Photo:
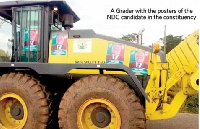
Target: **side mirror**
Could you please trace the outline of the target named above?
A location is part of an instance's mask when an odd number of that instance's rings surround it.
[[[65,29],[72,28],[73,27],[74,19],[73,15],[68,14],[64,14],[63,16],[62,14],[62,25]]]

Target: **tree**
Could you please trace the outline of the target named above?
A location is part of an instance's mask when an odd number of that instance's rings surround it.
[[[0,49],[0,62],[9,62],[10,60],[10,58],[9,58],[4,50]]]
[[[166,53],[170,52],[173,48],[175,48],[182,40],[183,42],[182,36],[174,36],[171,34],[169,35],[167,35],[166,38]],[[162,46],[162,50],[164,50],[164,46]],[[160,38],[161,41],[164,41],[162,40],[164,39]]]
[[[1,49],[0,50],[0,56],[7,56],[5,51]]]
[[[123,35],[121,39],[122,39],[126,41],[136,42],[137,40],[137,39],[136,35],[132,33],[132,34]]]

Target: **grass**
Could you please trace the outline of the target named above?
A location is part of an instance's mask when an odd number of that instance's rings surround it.
[[[198,114],[199,112],[199,95],[197,94],[193,95],[189,95],[186,100],[185,103],[184,103],[179,111],[181,113],[187,113]]]

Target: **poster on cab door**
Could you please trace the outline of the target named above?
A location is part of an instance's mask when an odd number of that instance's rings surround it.
[[[34,30],[36,29],[30,31],[30,36],[29,35],[29,31],[30,30],[26,29],[24,31],[24,42],[23,51],[38,51],[38,30]],[[30,37],[30,41],[29,38],[29,36]]]
[[[51,55],[63,55],[63,56],[67,54],[67,48],[68,34],[52,34],[51,41],[52,39],[51,48]]]

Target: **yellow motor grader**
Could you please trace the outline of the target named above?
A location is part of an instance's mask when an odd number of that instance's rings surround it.
[[[12,47],[9,48],[12,53],[10,57],[6,56],[9,60],[0,59],[0,129],[55,129],[59,128],[64,129],[144,129],[146,120],[152,120],[165,119],[174,117],[189,94],[198,94],[199,77],[198,30],[189,36],[170,52],[166,56],[160,49],[159,43],[155,43],[152,49],[141,45],[115,38],[98,34],[91,30],[71,30],[73,24],[80,19],[65,1],[11,1],[7,2],[0,2],[0,16],[4,19],[12,24]],[[0,51],[6,51],[5,44],[0,43]]]

